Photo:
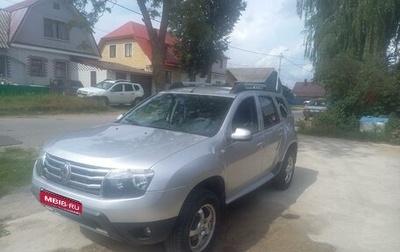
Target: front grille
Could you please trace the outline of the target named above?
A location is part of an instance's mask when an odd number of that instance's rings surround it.
[[[104,178],[110,170],[108,169],[85,165],[56,157],[52,155],[47,154],[45,160],[42,176],[47,179],[61,185],[81,191],[92,194],[96,195],[100,195],[101,186]]]

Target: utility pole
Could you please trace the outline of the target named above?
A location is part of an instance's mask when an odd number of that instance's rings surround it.
[[[279,59],[279,65],[277,73],[276,84],[276,91],[278,91],[279,87],[279,81],[281,68],[281,64],[283,56],[281,52],[279,56],[278,55]]]

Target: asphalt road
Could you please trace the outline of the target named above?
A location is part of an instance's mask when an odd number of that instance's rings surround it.
[[[293,184],[287,191],[277,191],[267,185],[252,193],[229,206],[224,218],[222,232],[215,251],[220,252],[264,251],[323,252],[339,251],[348,252],[374,252],[378,251],[393,252],[400,250],[400,147],[326,138],[299,136],[299,152]],[[86,231],[81,231],[79,225],[45,209],[36,201],[27,187],[0,199],[0,251],[49,251],[53,252],[136,251],[158,252],[164,250],[161,244],[143,247],[132,247]],[[0,118],[0,135],[22,142],[14,146],[38,147],[50,138],[72,130],[111,121],[115,118],[114,114],[100,115],[43,116],[19,118]]]

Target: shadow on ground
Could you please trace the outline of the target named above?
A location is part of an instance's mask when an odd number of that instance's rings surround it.
[[[233,203],[226,208],[220,235],[215,248],[214,252],[224,252],[261,251],[265,252],[269,251],[280,252],[278,251],[315,252],[332,252],[337,250],[329,244],[315,242],[308,238],[308,233],[311,227],[305,227],[301,216],[290,211],[290,206],[294,204],[307,188],[311,186],[317,179],[318,172],[314,170],[301,167],[296,167],[295,178],[290,188],[285,191],[278,191],[272,188],[271,184],[266,184],[257,190]],[[81,252],[108,251],[134,252],[135,251],[150,252],[163,251],[163,244],[158,244],[149,246],[133,247],[101,236],[86,230],[82,228],[82,233],[88,238],[96,243],[83,249]]]
[[[222,252],[226,251],[235,252],[250,251],[277,252],[281,251],[312,252],[331,252],[337,250],[330,245],[312,241],[308,236],[310,229],[300,215],[290,210],[291,205],[293,205],[304,192],[308,188],[317,180],[318,172],[314,170],[301,167],[296,167],[295,176],[291,186],[287,191],[278,191],[273,188],[271,184],[267,184],[250,194],[229,205],[225,213],[225,215],[221,238],[216,247],[216,252]]]

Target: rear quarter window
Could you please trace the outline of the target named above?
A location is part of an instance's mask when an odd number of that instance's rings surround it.
[[[259,100],[263,118],[264,125],[264,129],[269,127],[278,122],[278,120],[277,111],[274,103],[271,97],[267,96],[259,96]]]

